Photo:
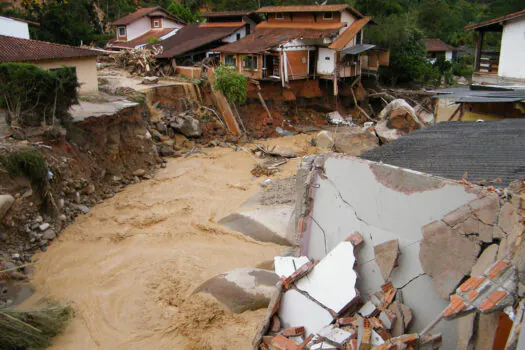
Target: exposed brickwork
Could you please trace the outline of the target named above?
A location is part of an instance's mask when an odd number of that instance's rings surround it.
[[[360,246],[364,243],[364,239],[363,238],[360,234],[359,232],[355,232],[349,236],[346,240],[347,241],[351,242],[355,248],[359,247]]]
[[[287,337],[292,337],[299,336],[305,334],[305,328],[303,327],[288,327],[290,328],[286,328],[281,331],[281,334]]]

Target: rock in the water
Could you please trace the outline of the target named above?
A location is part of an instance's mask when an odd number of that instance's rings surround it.
[[[142,83],[147,85],[150,84],[154,84],[158,83],[159,78],[157,77],[144,77]]]
[[[361,128],[355,127],[353,128],[340,128],[335,137],[335,145],[334,147],[337,152],[352,156],[357,156],[367,151],[379,146],[379,141],[375,134],[368,131],[363,131]]]
[[[133,172],[133,176],[144,177],[142,176],[146,175],[146,171],[143,169],[138,169]]]
[[[395,140],[401,136],[406,135],[415,130],[421,129],[424,125],[418,118],[415,111],[405,100],[398,99],[389,103],[381,112],[379,117],[380,119],[375,128],[376,132],[383,142],[389,142]]]
[[[315,140],[316,145],[321,148],[327,149],[331,149],[334,145],[334,140],[331,132],[324,130],[323,130],[316,135]]]
[[[441,221],[436,221],[423,227],[423,239],[420,245],[420,259],[424,272],[432,278],[433,284],[438,292],[444,299],[448,300],[450,294],[453,293],[458,285],[464,277],[469,275],[476,261],[481,248],[479,242],[470,239],[458,232],[452,229]]]
[[[195,292],[200,292],[207,293],[215,297],[219,301],[227,306],[233,313],[241,313],[248,310],[255,310],[267,307],[274,292],[279,278],[275,273],[266,270],[246,268],[240,268],[227,273],[221,274],[203,283]]]
[[[13,196],[9,195],[0,195],[0,220],[2,220],[12,206],[15,200]]]
[[[379,267],[385,281],[385,282],[389,280],[392,272],[395,267],[396,267],[399,254],[399,241],[396,239],[375,246],[374,251],[375,259],[376,263]]]
[[[182,114],[172,119],[170,126],[176,131],[181,133],[187,137],[198,137],[202,135],[202,129],[199,121],[191,116],[185,114]]]

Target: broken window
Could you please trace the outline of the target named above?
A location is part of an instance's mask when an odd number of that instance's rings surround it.
[[[237,65],[237,61],[235,56],[233,55],[226,55],[225,60],[225,65],[227,66],[236,67]]]
[[[244,58],[243,65],[244,69],[249,70],[257,70],[258,68],[257,56],[245,56]]]
[[[126,27],[119,27],[118,29],[118,33],[119,37],[125,37],[126,35]]]

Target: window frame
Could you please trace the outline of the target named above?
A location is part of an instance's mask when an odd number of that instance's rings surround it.
[[[258,56],[254,55],[246,55],[243,59],[243,70],[250,71],[258,71]],[[250,64],[249,65],[246,63],[250,62]]]
[[[161,23],[159,19],[155,19],[154,21],[153,19],[153,28],[159,28],[161,27]]]
[[[126,26],[121,26],[117,28],[117,33],[119,38],[127,37],[127,30]],[[121,31],[124,30],[124,34],[121,34]]]
[[[323,20],[332,20],[334,19],[334,15],[333,12],[324,12],[323,16]],[[329,16],[329,17],[327,16],[328,14]]]
[[[232,54],[228,55],[225,55],[224,64],[228,67],[232,67],[237,68],[237,56]],[[228,58],[232,58],[231,59],[233,63],[234,64],[230,64],[228,61]]]

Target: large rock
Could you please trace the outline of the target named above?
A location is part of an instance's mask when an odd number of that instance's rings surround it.
[[[297,157],[297,150],[291,147],[288,147],[277,145],[276,145],[268,150],[268,152],[272,155],[278,156],[286,158],[293,158]]]
[[[327,149],[331,149],[334,145],[334,139],[331,132],[324,130],[323,130],[316,135],[315,140],[316,145],[321,148]]]
[[[367,131],[363,131],[360,127],[354,128],[339,128],[335,137],[335,143],[334,147],[337,152],[352,156],[358,156],[367,151],[379,146],[379,141],[374,133]]]
[[[2,220],[9,210],[13,204],[15,200],[13,196],[6,194],[8,195],[0,195],[0,220]]]
[[[397,99],[388,104],[381,112],[379,116],[380,120],[376,126],[376,132],[383,142],[389,142],[395,140],[401,136],[406,135],[415,130],[421,129],[424,125],[417,116],[415,111],[405,100]]]
[[[476,262],[481,249],[479,242],[468,238],[451,228],[441,221],[436,221],[423,227],[423,239],[420,245],[420,259],[424,272],[431,277],[435,288],[443,299],[448,299],[450,294],[454,292],[456,288],[463,278],[469,275],[473,266]]]
[[[274,292],[279,278],[275,273],[266,270],[246,268],[240,268],[227,273],[220,274],[205,282],[194,291],[199,292],[207,293],[215,297],[219,301],[228,307],[233,313],[241,313],[248,310],[255,310],[267,307]]]
[[[176,131],[181,133],[187,137],[198,137],[202,135],[202,129],[198,120],[186,114],[181,114],[176,117],[171,121],[170,126]]]

